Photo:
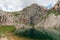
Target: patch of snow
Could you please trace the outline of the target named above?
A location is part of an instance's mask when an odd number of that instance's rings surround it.
[[[16,11],[20,11],[24,8],[31,5],[32,4],[36,3],[36,4],[46,7],[48,9],[52,8],[57,2],[59,0],[0,0],[0,10],[6,11],[9,12]]]

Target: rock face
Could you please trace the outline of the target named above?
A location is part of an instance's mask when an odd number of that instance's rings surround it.
[[[13,25],[13,18],[14,18],[12,14],[4,12],[0,12],[0,25]]]
[[[60,15],[56,16],[55,14],[50,14],[46,19],[41,21],[40,23],[36,25],[37,28],[41,27],[44,27],[46,29],[52,29],[57,28],[55,29],[59,28],[60,24]],[[38,26],[39,26],[40,27],[38,27]]]
[[[18,16],[15,19],[16,22],[15,22],[15,25],[17,29],[20,29],[20,28],[27,28],[28,29],[28,28],[33,28],[31,27],[32,25],[36,27],[37,26],[41,27],[42,26],[46,28],[50,28],[53,27],[57,25],[60,19],[59,19],[60,17],[55,15],[55,13],[49,14],[49,11],[56,11],[56,12],[60,12],[60,1],[55,5],[55,7],[52,8],[52,9],[48,10],[45,8],[36,4],[33,4],[32,5],[25,8],[21,12],[19,12],[20,13],[19,16]],[[58,26],[60,25],[60,22]],[[51,19],[51,18],[53,18]],[[52,26],[50,27],[50,26]],[[57,13],[56,14],[57,14]],[[49,14],[49,15],[48,14]]]
[[[57,4],[50,10],[52,10],[55,11],[53,10],[60,12],[60,0],[58,0]]]
[[[55,31],[56,33],[60,33],[59,31],[56,31],[60,29],[60,15],[59,14],[60,14],[60,0],[59,0],[59,2],[55,5],[55,7],[52,8],[53,9],[47,10],[50,11],[51,13],[48,12],[49,15],[38,24],[35,27],[37,30],[40,30],[40,29],[50,30],[51,31],[52,30],[52,31]],[[58,14],[57,16],[55,14]],[[52,12],[51,11],[52,11]]]
[[[29,28],[29,26],[38,24],[47,14],[47,9],[43,7],[36,4],[32,4],[31,6],[25,8],[21,11],[19,16],[17,17],[16,21],[18,21],[18,23],[16,24],[19,24],[15,26],[19,26],[16,28],[22,27]]]

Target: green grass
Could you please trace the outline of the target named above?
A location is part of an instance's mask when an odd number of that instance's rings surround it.
[[[60,15],[60,12],[54,11],[50,11],[47,13],[51,14],[55,14],[56,16],[59,15]]]
[[[4,33],[13,31],[14,29],[15,31],[15,27],[13,26],[9,26],[3,25],[5,26],[1,26],[0,29],[0,33]]]
[[[18,16],[20,14],[16,12],[12,12],[12,13],[14,16]]]

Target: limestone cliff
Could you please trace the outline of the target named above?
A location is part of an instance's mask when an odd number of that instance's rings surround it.
[[[7,12],[0,11],[0,25],[14,25],[14,20],[13,22],[14,17],[11,13],[7,13]]]

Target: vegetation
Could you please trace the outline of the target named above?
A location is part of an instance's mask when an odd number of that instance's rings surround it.
[[[16,12],[12,12],[12,13],[14,16],[18,16],[20,14]]]
[[[32,39],[23,37],[15,36],[13,32],[14,32],[15,28],[13,25],[8,26],[6,25],[2,26],[0,26],[0,36],[3,37],[3,36],[10,39],[17,40],[34,40]],[[5,35],[5,33],[6,33],[6,34]]]
[[[24,37],[27,37],[35,39],[43,39],[48,40],[46,39],[51,40],[58,40],[60,37],[60,32],[59,32],[56,30],[50,29],[52,30],[44,30],[44,29],[37,31],[39,30],[33,29],[29,29],[31,30],[19,31],[21,30],[16,30],[15,33],[16,35]],[[32,33],[32,31],[33,31],[33,32]]]
[[[20,29],[15,31],[14,33],[19,36],[27,37],[36,39],[37,40],[43,39],[48,40],[54,40],[58,38],[59,38],[59,34],[58,33],[54,33],[56,32],[52,30],[53,31],[50,31],[42,29],[38,31],[35,29],[33,28],[29,30],[21,31]],[[1,26],[0,29],[0,33],[4,33],[13,31],[14,30],[15,30],[14,26],[8,26],[4,25],[6,26]]]
[[[15,27],[13,25],[9,26],[5,25],[4,26],[0,26],[0,33],[4,33],[13,31],[14,29],[15,31]]]
[[[54,14],[57,15],[55,16],[60,15],[60,12],[56,11],[51,11],[47,12],[50,14]]]

